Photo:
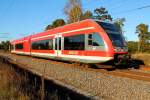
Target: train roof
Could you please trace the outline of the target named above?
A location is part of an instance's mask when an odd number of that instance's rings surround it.
[[[37,37],[44,36],[48,35],[53,34],[64,32],[64,30],[71,31],[72,30],[79,29],[81,27],[85,27],[89,26],[89,27],[93,25],[93,23],[94,25],[96,21],[100,22],[104,22],[106,21],[100,21],[102,20],[89,19],[85,19],[87,20],[78,21],[80,22],[76,22],[69,24],[65,24],[67,25],[62,26],[52,29],[42,32],[30,35],[22,38],[11,41],[11,43],[22,41],[27,39]],[[106,22],[107,23],[112,23],[110,22]]]

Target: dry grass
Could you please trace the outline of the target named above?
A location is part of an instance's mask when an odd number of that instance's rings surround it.
[[[28,96],[19,91],[19,87],[20,89],[19,85],[21,82],[21,80],[19,76],[17,76],[17,75],[12,68],[11,70],[10,67],[7,67],[9,66],[0,62],[0,100],[30,100]]]
[[[49,98],[47,99],[50,100],[58,100],[58,96],[57,92],[54,91],[54,93],[48,93],[48,92],[47,90],[46,94],[47,92],[46,97],[43,94],[43,90],[42,90],[41,86],[42,85],[37,83],[38,86],[36,86],[31,82],[33,82],[31,78],[30,80],[28,76],[21,75],[20,72],[18,74],[16,71],[13,67],[11,68],[10,66],[12,65],[9,65],[5,64],[0,61],[0,100],[38,100],[42,99],[40,97],[43,95],[44,96],[43,98]],[[39,90],[35,89],[39,87]]]
[[[142,60],[146,66],[150,66],[150,54],[148,53],[135,53],[137,54],[133,54],[132,57],[139,60]]]

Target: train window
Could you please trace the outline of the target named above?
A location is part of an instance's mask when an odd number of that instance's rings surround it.
[[[119,28],[114,24],[107,23],[103,22],[97,22],[101,27],[102,25],[103,30],[104,29],[111,40],[114,46],[119,47],[127,46],[124,44],[124,40],[125,41],[123,36],[122,36],[120,28]]]
[[[74,36],[64,37],[64,50],[84,50],[85,48],[85,35],[76,35]]]
[[[51,40],[47,40],[49,41],[48,44],[49,50],[53,50],[53,39],[49,39]]]
[[[89,34],[88,37],[88,39],[92,39],[92,34]]]
[[[20,44],[15,44],[15,49],[23,49],[23,43],[18,43]]]
[[[103,40],[102,39],[98,33],[91,33],[93,34],[89,34],[88,37],[88,45],[97,46],[103,46],[104,44]]]
[[[120,30],[118,27],[117,28],[115,24],[114,24],[103,22],[99,22],[97,21],[98,24],[106,31],[112,31],[117,33],[117,35]]]
[[[88,40],[88,45],[92,45],[92,40]]]
[[[32,49],[35,50],[53,50],[53,40],[51,39],[47,39],[49,40],[43,40],[32,42]]]

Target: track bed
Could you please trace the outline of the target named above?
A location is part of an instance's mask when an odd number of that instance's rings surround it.
[[[120,100],[132,99],[145,100],[149,100],[150,98],[150,80],[146,78],[148,78],[149,74],[148,73],[133,71],[135,70],[126,70],[128,69],[120,70],[108,71],[104,69],[100,69],[94,68],[85,67],[69,63],[59,62],[51,60],[42,59],[29,57],[27,56],[11,55],[13,54],[0,53],[0,56],[2,56],[6,57],[14,62],[21,64],[24,69],[27,69],[36,73],[39,73],[44,75],[44,77],[48,77],[61,82],[66,85],[68,85],[72,87],[72,89],[79,89],[83,91],[95,99],[100,99],[98,98],[109,100],[115,99]],[[141,78],[136,78],[138,77],[143,77]]]

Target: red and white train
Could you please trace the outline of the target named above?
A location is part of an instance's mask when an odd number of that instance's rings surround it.
[[[100,63],[105,62],[116,59],[115,55],[123,55],[128,53],[128,49],[124,38],[122,34],[119,30],[114,24],[96,20],[91,19],[87,19],[82,21],[66,25],[46,31],[28,36],[20,39],[15,40],[11,42],[12,48],[11,53],[21,54],[26,55],[41,57],[53,59],[65,60],[70,61],[74,61],[86,63]]]

